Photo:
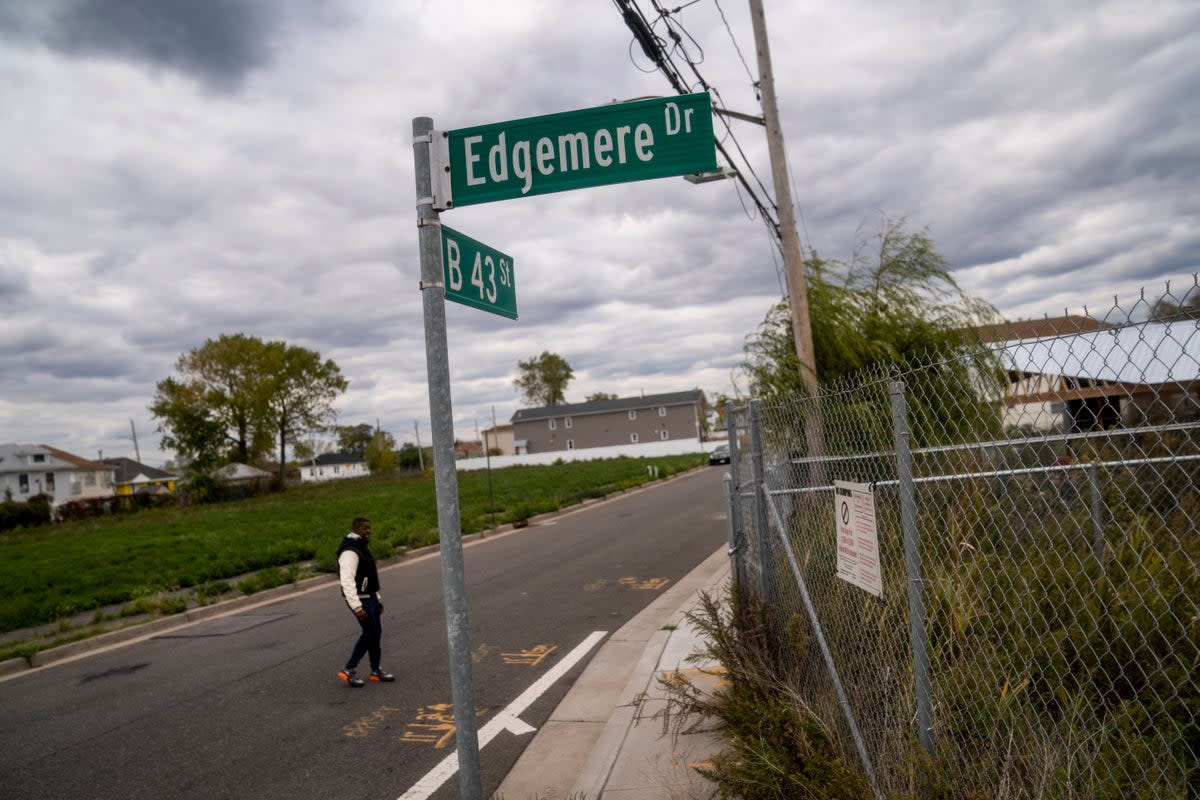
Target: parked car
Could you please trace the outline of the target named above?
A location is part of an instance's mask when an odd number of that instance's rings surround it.
[[[723,464],[730,464],[730,452],[728,444],[719,444],[709,453],[709,461],[710,465]]]

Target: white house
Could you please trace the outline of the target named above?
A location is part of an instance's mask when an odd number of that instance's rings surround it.
[[[0,444],[0,495],[9,496],[15,501],[23,502],[36,495],[43,494],[50,496],[54,507],[76,500],[113,496],[115,469],[112,465],[88,460],[46,445],[24,444]]]
[[[316,482],[366,476],[370,474],[369,469],[362,456],[350,453],[325,453],[317,456],[300,466],[301,482]]]
[[[1009,378],[1009,390],[1004,402],[1005,427],[1041,430],[1085,430],[1137,425],[1169,419],[1190,419],[1200,412],[1200,320],[1191,319],[1171,322],[1154,322],[1053,336],[1004,342],[1001,353]]]

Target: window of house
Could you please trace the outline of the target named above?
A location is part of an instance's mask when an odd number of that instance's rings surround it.
[[[51,492],[55,491],[55,474],[52,472],[47,472],[45,475],[45,485],[46,491]]]
[[[639,443],[639,434],[635,432],[630,434],[630,443]]]
[[[628,419],[633,420],[637,418],[637,413],[636,409],[630,409],[628,412]]]
[[[555,430],[557,426],[557,422],[555,418],[550,418],[548,422],[549,429]]]
[[[574,450],[575,448],[575,443],[573,439],[568,439],[567,442],[567,449],[570,450]]]
[[[25,473],[18,474],[18,484],[19,492],[23,494],[28,494],[29,490],[29,475]]]
[[[660,417],[664,417],[667,415],[667,411],[666,407],[659,407],[658,410],[658,414]]]
[[[94,487],[96,484],[96,473],[92,472],[87,472],[83,474],[83,481],[85,486]]]
[[[665,429],[659,431],[659,435],[661,440],[669,440],[669,432]]]
[[[32,463],[45,463],[45,454],[32,454]]]
[[[564,420],[564,426],[569,429],[573,427],[573,422],[571,417],[566,417]]]

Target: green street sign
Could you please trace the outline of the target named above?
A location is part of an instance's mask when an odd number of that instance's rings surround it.
[[[505,317],[517,319],[514,264],[513,258],[441,224],[442,257],[446,299]]]
[[[442,209],[588,187],[710,171],[717,169],[710,96],[707,92],[636,101],[453,130],[445,133],[450,180],[450,198],[439,198]]]

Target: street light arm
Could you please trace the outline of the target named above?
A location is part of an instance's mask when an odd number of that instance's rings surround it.
[[[748,114],[718,107],[714,105],[713,109],[714,113],[749,122],[764,126],[766,126],[766,122],[764,116],[755,116]]]

